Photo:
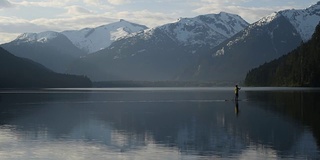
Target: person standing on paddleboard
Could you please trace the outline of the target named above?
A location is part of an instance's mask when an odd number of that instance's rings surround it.
[[[239,85],[236,85],[234,90],[235,92],[235,99],[237,102],[239,95],[239,91],[241,88],[237,86]]]

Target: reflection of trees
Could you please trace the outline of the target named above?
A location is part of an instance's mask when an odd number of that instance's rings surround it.
[[[289,150],[294,146],[296,141],[300,138],[303,131],[291,122],[281,118],[272,118],[278,115],[273,112],[267,112],[256,106],[248,106],[249,102],[240,103],[240,108],[242,104],[245,110],[239,117],[235,116],[234,111],[234,106],[233,102],[213,103],[138,103],[116,104],[110,104],[104,108],[102,108],[107,110],[98,112],[103,113],[100,117],[104,121],[113,122],[113,127],[117,130],[122,130],[137,135],[144,135],[147,133],[151,133],[153,140],[159,144],[163,144],[168,147],[173,147],[178,148],[180,152],[201,155],[216,155],[220,157],[238,155],[250,145],[262,145],[275,150],[281,155],[285,156],[294,154]]]
[[[302,130],[290,121],[286,121],[286,119],[277,115],[277,113],[271,112],[267,112],[258,107],[265,104],[262,103],[254,105],[250,105],[250,102],[240,103],[242,110],[241,114],[236,122],[231,123],[233,130],[239,134],[246,136],[247,140],[256,145],[262,145],[268,148],[274,149],[280,155],[286,152],[284,151],[289,151],[294,144],[297,139],[301,136]]]
[[[320,92],[312,91],[288,91],[278,92],[280,91],[275,92],[269,91],[271,92],[246,92],[247,98],[255,101],[264,102],[266,105],[261,106],[265,109],[273,111],[276,113],[280,113],[291,118],[295,119],[298,123],[302,123],[308,126],[311,126],[314,136],[317,140],[318,147],[320,144],[320,126],[319,128],[320,120],[320,107],[319,109],[320,103],[319,99],[320,95]]]

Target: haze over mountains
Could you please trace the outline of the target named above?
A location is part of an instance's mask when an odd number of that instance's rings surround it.
[[[44,88],[55,87],[53,88],[62,87],[91,87],[91,81],[87,77],[62,74],[59,74],[52,71],[39,64],[28,59],[17,57],[0,47],[0,88]]]
[[[13,54],[19,57],[27,58],[39,63],[52,70],[61,73],[65,73],[66,69],[72,62],[82,56],[86,55],[86,53],[75,46],[73,44],[66,36],[58,32],[48,31],[49,32],[35,33],[25,33],[19,36],[13,41],[8,43],[1,46]]]
[[[249,24],[238,15],[226,13],[203,15],[192,18],[182,18],[173,23],[149,29],[145,26],[132,23],[124,20],[95,28],[70,31],[56,32],[31,33],[23,34],[13,41],[1,46],[17,56],[24,57],[40,63],[54,71],[73,74],[86,75],[94,81],[123,80],[146,80],[150,81],[165,80],[220,81],[242,81],[249,70],[262,64],[286,54],[304,42],[310,39],[320,19],[320,1],[318,3],[304,10],[284,10],[265,17],[255,23]]]

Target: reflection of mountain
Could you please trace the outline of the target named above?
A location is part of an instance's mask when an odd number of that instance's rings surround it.
[[[294,154],[292,147],[298,144],[301,137],[305,135],[303,130],[289,119],[279,116],[277,112],[270,112],[260,108],[275,106],[267,104],[263,99],[259,103],[243,102],[238,103],[242,112],[237,117],[234,112],[234,104],[230,102],[215,102],[201,101],[191,102],[182,100],[205,100],[216,96],[228,97],[229,92],[206,93],[190,92],[142,92],[133,91],[125,92],[120,91],[112,93],[82,94],[68,94],[68,98],[60,94],[48,94],[44,101],[37,101],[39,94],[30,94],[27,101],[19,99],[18,104],[12,106],[8,99],[14,99],[20,95],[4,95],[0,110],[2,124],[17,126],[17,132],[32,134],[39,134],[41,130],[45,130],[48,137],[53,140],[65,137],[70,139],[81,140],[100,144],[117,152],[125,152],[135,150],[142,150],[150,144],[160,145],[172,150],[177,150],[181,153],[203,156],[234,157],[240,155],[250,147],[257,147],[261,146],[274,150],[277,155],[285,156]],[[10,117],[2,118],[10,113]]]

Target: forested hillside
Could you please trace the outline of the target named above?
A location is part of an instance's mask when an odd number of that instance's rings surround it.
[[[43,66],[28,59],[16,57],[7,51],[0,47],[0,88],[40,88],[47,87],[45,88],[59,87],[91,87],[91,81],[87,78],[83,76],[79,76],[60,74],[54,72],[48,69]]]
[[[247,75],[245,80],[245,84],[249,86],[306,86],[313,87],[320,86],[320,25],[318,25],[314,34],[313,35],[311,40],[303,44],[299,47],[288,54],[283,56],[278,59],[274,60],[259,67],[251,70]]]

